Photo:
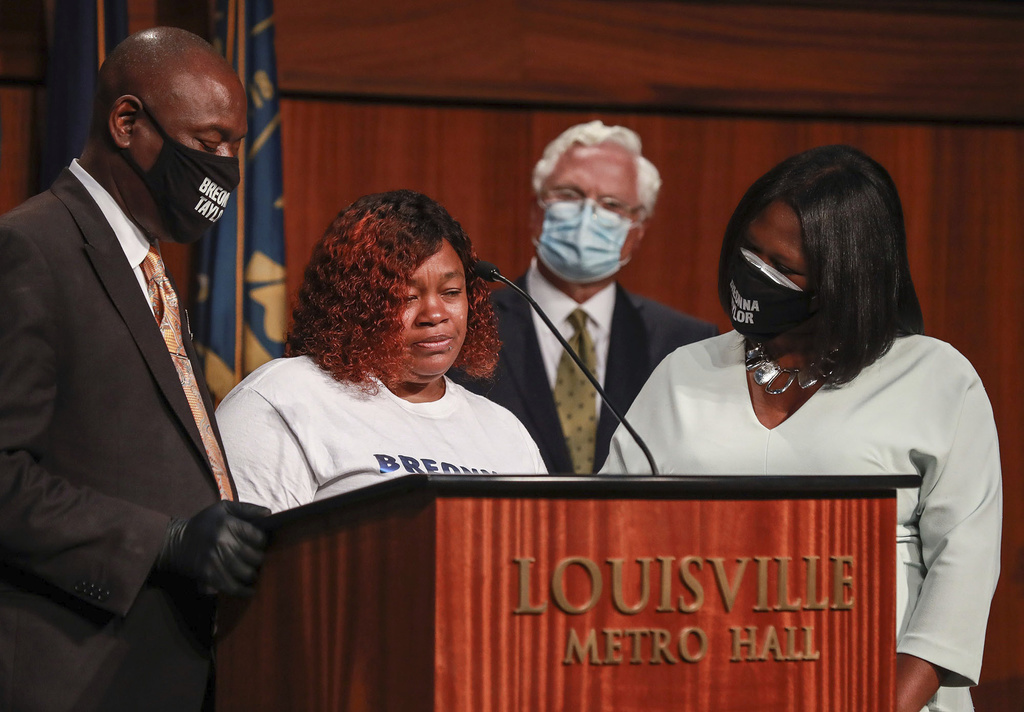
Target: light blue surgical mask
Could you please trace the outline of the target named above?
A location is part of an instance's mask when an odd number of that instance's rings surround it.
[[[629,218],[602,207],[588,199],[581,205],[576,202],[555,202],[547,205],[541,234],[536,243],[538,258],[554,273],[565,280],[575,283],[588,283],[600,280],[616,273],[627,262],[620,259],[621,251],[633,222]]]

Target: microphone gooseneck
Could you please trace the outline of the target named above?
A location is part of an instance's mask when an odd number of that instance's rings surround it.
[[[474,266],[474,271],[477,276],[489,282],[500,282],[511,288],[528,302],[557,340],[563,349],[573,360],[590,382],[601,397],[603,402],[632,437],[645,455],[654,476],[659,474],[653,457],[645,442],[610,400],[598,380],[583,363],[579,357],[533,298],[524,290],[501,274],[499,269],[492,263],[480,260]]]

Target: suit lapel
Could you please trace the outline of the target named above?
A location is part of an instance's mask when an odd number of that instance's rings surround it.
[[[573,469],[551,390],[548,383],[529,304],[522,297],[507,290],[508,294],[501,294],[497,302],[500,313],[499,326],[503,343],[502,357],[508,370],[508,375],[523,404],[523,408],[530,422],[528,426],[534,436],[541,451],[545,453],[554,471],[571,473]],[[525,275],[515,282],[522,288],[526,288]]]
[[[615,305],[612,318],[610,342],[604,385],[610,400],[624,415],[644,384],[650,367],[649,342],[642,316],[626,291],[617,284]],[[618,424],[614,415],[605,404],[599,418],[595,456],[595,464],[602,464],[607,457],[611,438]]]
[[[85,241],[84,250],[112,302],[126,325],[166,401],[209,468],[208,458],[176,371],[151,311],[112,229],[80,181],[65,169],[50,189],[67,207],[82,233]],[[189,354],[196,369],[194,353],[188,343]]]

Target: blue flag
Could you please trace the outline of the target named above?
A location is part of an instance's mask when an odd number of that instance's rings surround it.
[[[50,47],[46,81],[46,120],[40,172],[40,189],[47,189],[63,168],[80,155],[84,147],[91,117],[98,69],[105,57],[127,34],[127,12],[125,0],[56,0],[54,7],[53,43]]]
[[[239,72],[248,93],[248,133],[241,158],[243,182],[231,198],[224,213],[200,247],[195,304],[195,339],[203,357],[205,376],[215,399],[220,400],[239,380],[266,361],[283,355],[287,319],[286,306],[280,116],[278,102],[272,0],[217,0],[217,45]]]

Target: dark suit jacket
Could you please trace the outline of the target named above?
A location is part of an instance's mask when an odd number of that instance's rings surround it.
[[[210,664],[212,601],[184,578],[150,574],[170,517],[188,517],[219,499],[211,468],[176,372],[146,300],[111,228],[81,183],[66,169],[50,189],[0,218],[0,710],[197,710],[201,707]],[[187,334],[184,340],[197,375],[202,371]],[[201,381],[206,407],[212,417],[213,407]]]
[[[573,469],[543,362],[529,304],[509,288],[493,292],[492,299],[498,319],[502,347],[499,364],[492,382],[475,382],[459,378],[464,385],[511,410],[524,424],[536,442],[550,473],[571,473]],[[673,310],[652,300],[629,293],[616,284],[616,299],[612,319],[610,342],[604,385],[610,400],[624,415],[653,370],[663,358],[680,346],[716,335],[716,326]],[[599,469],[607,457],[610,440],[618,424],[607,405],[603,405],[598,424],[595,453],[595,470]],[[516,281],[525,290],[525,276]]]

